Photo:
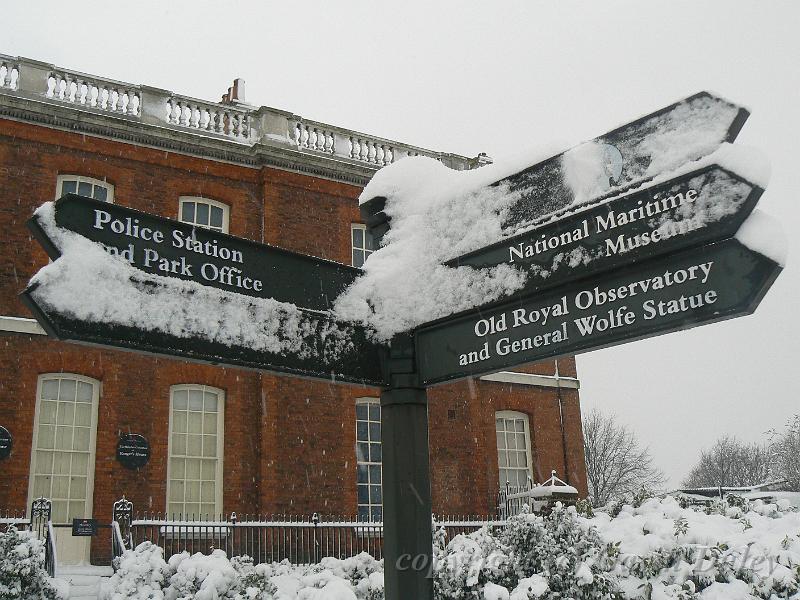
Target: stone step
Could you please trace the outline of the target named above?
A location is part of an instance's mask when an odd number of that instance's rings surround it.
[[[113,574],[113,569],[110,567],[85,565],[87,566],[59,566],[56,572],[58,579],[66,582],[69,586],[69,596],[70,600],[97,600],[101,584]]]

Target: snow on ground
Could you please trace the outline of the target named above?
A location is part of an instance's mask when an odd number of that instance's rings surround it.
[[[504,528],[484,528],[472,533],[448,539],[441,529],[435,535],[432,575],[436,600],[475,600],[584,599],[701,600],[800,599],[800,513],[786,498],[773,505],[735,497],[725,502],[714,501],[708,508],[684,507],[673,496],[617,507],[612,513],[598,512],[591,516],[581,516],[572,508],[557,507],[549,516],[524,514],[510,519]],[[246,558],[228,559],[220,549],[208,555],[182,553],[165,561],[159,548],[147,542],[121,556],[118,571],[102,591],[104,600],[150,599],[165,600],[378,600],[383,598],[383,564],[364,553],[344,560],[326,558],[316,565],[292,565],[286,562],[254,565]]]

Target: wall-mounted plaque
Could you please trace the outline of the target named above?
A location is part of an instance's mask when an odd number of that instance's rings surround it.
[[[149,444],[146,438],[139,434],[127,433],[120,436],[117,447],[117,460],[125,467],[131,469],[137,469],[147,464],[150,456],[150,449]]]
[[[92,518],[72,519],[72,536],[93,536],[97,535],[97,520]]]
[[[0,425],[0,459],[5,459],[10,455],[13,441],[10,432],[4,427]]]

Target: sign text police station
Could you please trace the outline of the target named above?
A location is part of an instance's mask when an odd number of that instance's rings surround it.
[[[245,274],[236,264],[244,266],[244,257],[243,252],[220,244],[214,238],[201,241],[196,238],[196,229],[188,233],[172,227],[166,234],[161,229],[141,224],[137,217],[114,218],[107,209],[95,208],[93,228],[101,232],[106,231],[117,235],[120,239],[117,245],[102,244],[106,251],[127,260],[131,265],[139,267],[148,272],[154,272],[164,275],[178,275],[189,278],[200,278],[207,283],[221,283],[241,291],[262,292],[264,284],[262,280]],[[159,253],[159,248],[166,245],[192,254],[182,254],[176,258],[168,258]],[[214,262],[206,261],[199,265],[195,261],[198,256],[202,261],[204,257],[219,259],[234,264],[221,266]],[[135,242],[140,240],[153,245],[149,247],[136,247]]]

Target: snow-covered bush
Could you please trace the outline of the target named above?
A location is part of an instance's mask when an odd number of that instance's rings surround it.
[[[0,533],[0,600],[58,600],[65,596],[54,584],[53,580],[49,577],[44,565],[45,550],[43,542],[36,537],[32,532],[19,531],[13,526],[9,526],[6,532]]]
[[[121,556],[115,559],[116,572],[101,588],[100,596],[102,600],[163,600],[164,596],[162,589],[170,574],[170,569],[163,556],[163,550],[150,542],[143,542],[132,551],[127,551]]]
[[[455,536],[445,547],[441,533],[436,537],[434,586],[437,596],[444,599],[468,600],[497,596],[497,585],[512,591],[515,598],[541,597],[585,599],[609,598],[616,589],[615,580],[602,572],[606,549],[597,532],[583,522],[574,509],[567,509],[558,504],[550,514],[543,516],[524,513],[509,519],[506,527],[495,530],[484,528],[472,534]]]
[[[524,514],[512,518],[503,526],[488,526],[470,534],[448,538],[443,528],[434,535],[434,561],[431,573],[436,600],[776,600],[780,598],[800,600],[800,513],[786,499],[773,503],[736,499],[700,507],[682,506],[676,498],[636,498],[634,503],[620,503],[613,512],[596,510],[591,518],[559,505],[547,516]],[[384,594],[383,563],[364,553],[347,559],[325,558],[317,564],[301,566],[284,562],[254,565],[248,557],[228,559],[219,549],[208,555],[182,553],[165,561],[160,549],[146,542],[119,558],[117,574],[111,579],[106,600],[381,600]]]

